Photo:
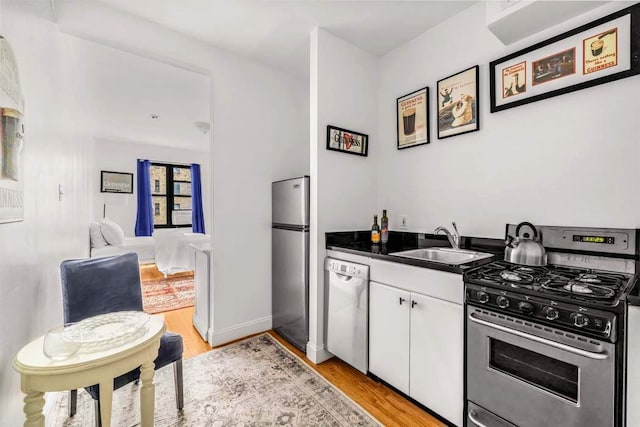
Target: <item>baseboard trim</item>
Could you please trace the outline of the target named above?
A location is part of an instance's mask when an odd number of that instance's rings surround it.
[[[314,346],[311,342],[308,342],[306,346],[306,355],[309,360],[315,364],[319,364],[335,356],[326,350],[323,345],[318,347]]]
[[[265,317],[236,325],[218,330],[209,330],[208,342],[213,346],[221,345],[254,334],[267,331],[272,329],[272,316],[267,316]]]

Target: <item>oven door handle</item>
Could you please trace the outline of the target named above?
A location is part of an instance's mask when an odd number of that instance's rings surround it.
[[[606,360],[610,356],[605,352],[599,353],[587,351],[540,337],[524,332],[506,327],[490,322],[481,319],[474,316],[472,312],[467,316],[472,322],[514,335],[553,347],[584,357],[596,360]]]
[[[475,411],[471,410],[473,411],[469,411],[468,416],[468,418],[475,426],[480,427],[488,427],[488,426],[478,420],[475,416]]]

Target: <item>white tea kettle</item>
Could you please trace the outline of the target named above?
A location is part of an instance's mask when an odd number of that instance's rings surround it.
[[[547,255],[545,249],[541,243],[536,240],[538,236],[538,232],[534,225],[528,222],[523,222],[517,225],[515,232],[515,237],[507,236],[506,243],[504,260],[508,262],[518,264],[530,266],[543,266],[547,265]],[[519,232],[523,226],[530,227],[534,234],[533,238],[530,238],[530,234],[525,232],[521,238]]]

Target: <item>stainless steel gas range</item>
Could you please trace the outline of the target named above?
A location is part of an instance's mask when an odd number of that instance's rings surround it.
[[[635,282],[638,257],[638,239],[636,229],[607,229],[564,227],[538,227],[550,263],[546,266],[533,267],[497,261],[464,273],[467,308],[465,348],[466,354],[467,425],[481,427],[508,426],[529,427],[552,426],[606,427],[623,425],[624,405],[624,341],[625,297]],[[512,236],[515,226],[507,225],[507,234]]]

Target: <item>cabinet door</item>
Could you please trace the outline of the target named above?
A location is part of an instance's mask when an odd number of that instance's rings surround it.
[[[412,293],[410,348],[410,396],[453,423],[462,427],[463,412],[463,306],[423,295]]]
[[[374,282],[370,282],[369,323],[369,371],[406,394],[409,394],[409,338],[410,294],[411,293]]]

